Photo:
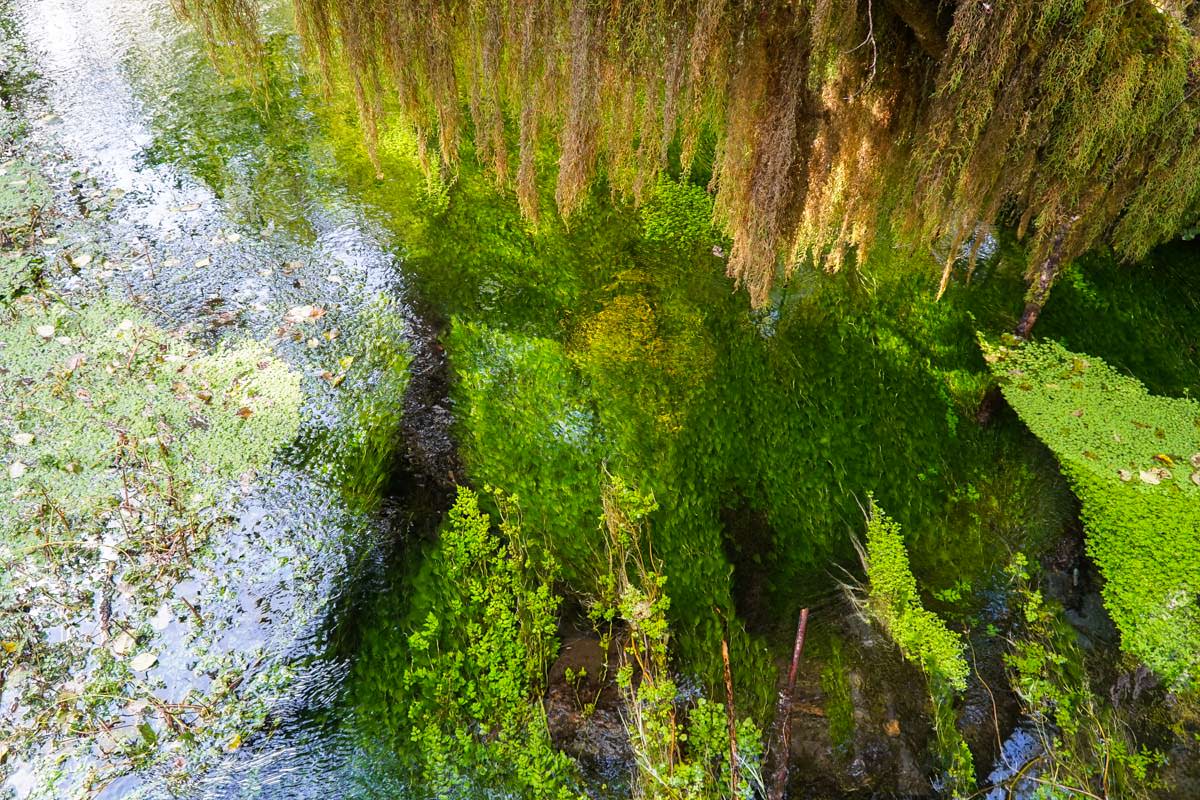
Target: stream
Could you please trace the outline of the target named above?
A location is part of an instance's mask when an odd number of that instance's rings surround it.
[[[77,275],[75,282],[117,285],[167,324],[214,343],[230,337],[269,338],[289,307],[320,306],[327,330],[340,331],[343,347],[350,348],[365,307],[384,300],[401,314],[412,362],[409,396],[437,393],[441,364],[426,322],[414,311],[394,242],[346,196],[321,188],[316,167],[299,155],[287,164],[305,183],[274,195],[272,220],[247,225],[213,189],[180,164],[148,155],[157,134],[149,105],[199,111],[220,131],[239,110],[171,84],[182,64],[210,73],[198,36],[176,19],[168,3],[155,0],[34,0],[18,4],[17,21],[40,73],[34,106],[40,110],[24,148],[38,152],[48,168],[69,235],[99,250],[133,257],[129,269]],[[444,470],[428,480],[405,473],[406,442],[379,441],[397,454],[381,506],[364,512],[353,507],[322,476],[337,456],[319,445],[324,433],[347,423],[320,376],[330,359],[301,340],[279,339],[276,350],[305,377],[302,434],[290,453],[233,501],[237,521],[212,544],[213,554],[173,591],[219,621],[209,635],[215,651],[257,653],[250,671],[284,667],[289,679],[270,703],[271,735],[238,747],[181,792],[153,773],[119,776],[96,797],[291,798],[328,797],[332,785],[341,797],[400,797],[379,754],[364,755],[337,707],[348,664],[338,645],[362,598],[380,590],[398,540],[437,521],[452,451],[445,430],[446,411],[421,398],[409,404],[405,430],[420,430],[413,440],[414,462]],[[164,626],[154,679],[162,681],[164,697],[181,697],[205,677],[190,669],[185,626],[174,620]],[[45,796],[44,775],[28,764],[12,772],[5,787],[20,797]],[[62,797],[88,766],[72,758]],[[379,397],[375,403],[400,404],[403,397]]]
[[[989,244],[970,292],[938,305],[924,276],[898,256],[869,278],[801,269],[755,313],[724,275],[729,242],[709,223],[708,175],[662,184],[641,208],[595,193],[575,219],[528,222],[467,153],[454,175],[427,176],[415,166],[421,151],[403,130],[385,129],[378,140],[382,169],[369,162],[345,85],[326,93],[303,58],[285,0],[265,3],[262,83],[208,53],[200,35],[163,0],[17,0],[8,7],[37,74],[19,107],[29,127],[14,156],[39,168],[53,193],[54,229],[41,251],[61,269],[55,292],[113,296],[148,312],[159,327],[213,353],[253,339],[300,377],[299,430],[262,470],[243,473],[220,499],[211,537],[142,632],[158,658],[141,677],[163,703],[186,705],[222,680],[246,717],[213,720],[207,745],[130,770],[105,760],[131,743],[154,747],[166,724],[141,704],[83,746],[6,761],[0,799],[383,799],[413,796],[396,742],[408,742],[408,687],[396,688],[409,661],[413,615],[440,601],[428,556],[457,484],[508,491],[533,535],[560,561],[563,605],[546,701],[553,743],[582,764],[589,791],[607,798],[629,780],[628,732],[588,606],[602,547],[600,488],[611,470],[655,496],[654,548],[670,592],[672,656],[695,672],[676,677],[690,700],[729,658],[743,716],[769,716],[800,607],[813,611],[792,726],[793,797],[932,797],[939,779],[927,681],[852,603],[866,505],[876,501],[904,528],[904,545],[931,608],[970,638],[976,673],[957,710],[988,799],[1033,797],[1043,744],[1007,684],[1004,637],[1019,629],[1003,570],[1018,551],[1048,567],[1089,656],[1103,662],[1118,648],[1077,525],[1078,505],[1050,454],[1011,413],[984,429],[969,419],[989,378],[975,333],[1008,329],[1025,281]],[[1040,326],[1056,336],[1076,327],[1070,303],[1091,297],[1083,281],[1064,281]],[[97,636],[92,607],[49,631],[51,644]],[[119,584],[110,609],[99,599],[100,628],[138,604]],[[1076,349],[1108,356],[1105,337],[1081,329]],[[712,614],[724,608],[736,619],[731,642]],[[0,725],[18,704],[0,682]],[[462,796],[499,795],[491,786],[462,788]]]

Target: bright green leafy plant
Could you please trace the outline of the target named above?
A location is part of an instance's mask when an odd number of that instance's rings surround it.
[[[1200,680],[1200,535],[1200,404],[1194,400],[1150,395],[1137,379],[1121,374],[1098,359],[1070,352],[1057,343],[994,344],[984,341],[984,353],[1010,404],[1032,431],[1054,452],[1081,502],[1088,550],[1105,578],[1104,603],[1121,633],[1122,646],[1174,686],[1195,688]]]
[[[888,633],[907,659],[921,667],[927,676],[934,709],[934,722],[938,752],[945,766],[947,787],[954,797],[970,795],[974,788],[974,772],[972,756],[955,725],[954,697],[966,688],[969,672],[961,636],[950,630],[935,613],[924,608],[909,563],[903,535],[899,525],[882,511],[872,498],[870,503],[866,543],[859,549],[869,585],[866,595],[851,594],[863,610]]]

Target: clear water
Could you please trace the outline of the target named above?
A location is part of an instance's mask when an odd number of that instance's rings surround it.
[[[318,161],[301,146],[284,151],[257,140],[256,111],[215,77],[196,36],[159,0],[31,0],[17,4],[18,24],[41,73],[31,136],[55,176],[60,205],[75,206],[74,185],[124,193],[100,224],[76,214],[64,222],[69,237],[92,238],[105,252],[151,252],[139,268],[122,275],[128,293],[156,313],[164,327],[185,327],[212,344],[224,337],[270,338],[287,308],[319,304],[346,341],[354,338],[357,319],[370,304],[387,297],[408,319],[408,336],[418,370],[433,356],[421,321],[411,312],[395,243],[351,201],[320,180]],[[220,757],[218,765],[185,786],[169,786],[157,774],[127,775],[108,784],[97,796],[223,798],[400,797],[384,753],[367,754],[337,705],[352,649],[346,646],[363,599],[379,591],[397,543],[432,513],[405,504],[414,487],[393,484],[381,509],[357,510],[323,476],[321,436],[345,422],[337,400],[319,377],[330,357],[299,342],[281,338],[275,349],[306,377],[305,424],[299,443],[233,505],[237,520],[211,543],[214,553],[174,591],[215,617],[214,647],[230,652],[262,650],[252,670],[289,663],[297,677],[274,701],[269,732]],[[174,128],[189,114],[240,154],[221,165],[231,170],[223,182],[201,176],[175,152],[156,152],[154,145],[165,124]],[[161,634],[160,658],[151,675],[165,682],[167,701],[208,680],[190,668],[186,626],[173,620]],[[266,192],[244,185],[265,171],[253,159],[275,159],[291,182]],[[17,768],[5,787],[21,798],[38,788],[29,769]],[[71,761],[64,768],[81,776],[89,765]]]

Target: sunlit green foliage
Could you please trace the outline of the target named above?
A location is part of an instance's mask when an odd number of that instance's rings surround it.
[[[971,753],[955,726],[954,696],[965,689],[970,672],[964,655],[965,645],[960,635],[950,630],[936,614],[924,608],[908,560],[908,556],[900,526],[886,515],[872,498],[869,511],[866,541],[861,553],[867,576],[868,586],[866,597],[861,601],[870,617],[883,627],[907,659],[920,666],[927,676],[934,707],[934,722],[938,752],[943,761],[950,790],[956,798],[970,794],[974,787],[974,771]]]
[[[904,230],[911,245],[947,242],[952,255],[986,225],[1007,221],[1030,233],[1032,263],[1063,262],[1105,241],[1131,259],[1194,224],[1200,200],[1196,97],[1197,11],[1192,3],[1068,1],[959,4],[943,15],[938,3],[764,2],[750,11],[737,3],[507,3],[479,0],[464,3],[298,0],[295,25],[326,81],[348,83],[374,164],[387,120],[413,131],[426,170],[450,172],[459,167],[466,138],[500,185],[512,188],[526,217],[535,219],[542,204],[537,178],[541,148],[554,143],[555,205],[567,217],[579,211],[600,174],[617,193],[643,202],[667,169],[676,144],[686,170],[706,135],[715,139],[713,216],[732,236],[728,273],[748,288],[754,305],[766,305],[777,276],[814,263],[836,269],[854,252],[864,264],[889,229]],[[233,41],[252,57],[259,50],[252,5],[245,0],[176,0],[215,43]]]
[[[653,552],[647,532],[650,515],[657,507],[653,497],[640,493],[618,477],[609,479],[605,486],[603,524],[606,536],[607,568],[601,580],[601,594],[591,610],[592,619],[621,645],[616,681],[625,701],[626,721],[637,773],[635,793],[637,797],[670,799],[751,798],[762,795],[762,733],[747,716],[736,722],[737,763],[732,765],[727,713],[717,704],[702,698],[686,712],[679,703],[680,689],[671,670],[671,630],[667,614],[671,602],[666,590],[667,578]]]
[[[1104,602],[1121,633],[1123,647],[1175,686],[1195,686],[1200,677],[1200,612],[1195,601],[1200,587],[1200,403],[1193,400],[1149,395],[1139,380],[1121,374],[1096,358],[1073,353],[1054,342],[1009,346],[984,343],[985,354],[1001,384],[1006,398],[1030,429],[1053,450],[1080,499],[1088,549],[1105,578]]]
[[[944,622],[934,613],[924,608],[908,560],[908,556],[900,526],[885,514],[872,500],[868,518],[867,533],[863,556],[869,587],[867,606],[871,616],[885,628],[907,658],[923,668],[932,681],[958,691],[965,689],[969,671],[964,654],[964,645],[960,636],[947,628]]]
[[[557,650],[556,630],[559,599],[552,588],[557,568],[525,536],[519,510],[503,493],[492,493],[501,513],[499,528],[480,510],[477,494],[461,487],[435,551],[424,561],[414,581],[412,603],[399,619],[380,620],[382,625],[401,626],[404,642],[389,634],[367,637],[350,683],[364,732],[377,744],[398,747],[407,764],[411,788],[418,796],[441,797],[470,793],[473,787],[510,791],[528,798],[564,798],[574,796],[575,766],[570,759],[552,748],[542,703],[546,671]]]
[[[1036,723],[1046,758],[1038,771],[1042,793],[1050,800],[1090,796],[1118,798],[1146,798],[1161,785],[1155,778],[1155,768],[1161,764],[1162,756],[1135,742],[1130,725],[1130,713],[1098,697],[1093,689],[1076,631],[1062,617],[1061,609],[1031,585],[1025,557],[1018,553],[1008,571],[1024,614],[1022,629],[1005,658],[1012,675],[1012,684],[1022,702],[1024,713]]]

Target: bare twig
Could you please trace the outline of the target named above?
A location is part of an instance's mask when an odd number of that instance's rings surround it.
[[[786,688],[779,696],[775,719],[776,731],[773,744],[774,769],[769,794],[769,800],[780,800],[784,797],[789,777],[789,758],[791,731],[790,721],[796,682],[804,645],[809,612],[809,608],[804,608],[800,611],[792,658],[789,670]]]

